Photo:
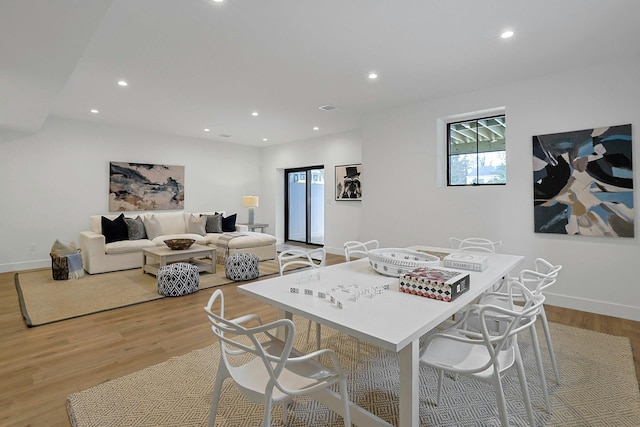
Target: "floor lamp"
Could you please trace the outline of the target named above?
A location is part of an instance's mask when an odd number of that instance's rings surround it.
[[[243,201],[242,199],[243,206],[248,208],[249,210],[249,217],[248,224],[250,225],[254,225],[255,223],[255,207],[259,207],[259,200],[258,196],[243,196]]]

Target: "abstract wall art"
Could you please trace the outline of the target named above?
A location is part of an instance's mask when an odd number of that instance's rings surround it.
[[[110,162],[109,203],[109,211],[164,210],[176,210],[184,208],[184,166],[158,165],[153,164],[118,162]]]
[[[361,175],[362,171],[362,164],[352,164],[350,165],[335,166],[335,200],[348,200],[352,201],[357,200],[362,200],[362,179]]]
[[[533,136],[534,222],[535,232],[589,236],[634,237],[634,210],[631,124]]]

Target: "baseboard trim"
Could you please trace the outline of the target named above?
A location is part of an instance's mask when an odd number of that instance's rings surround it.
[[[12,272],[26,270],[41,268],[46,267],[51,265],[51,259],[44,259],[43,260],[39,260],[20,262],[14,263],[0,264],[0,273]]]
[[[575,297],[545,292],[545,304],[556,306],[608,316],[636,321],[640,321],[640,307],[627,305],[617,304],[604,301]]]

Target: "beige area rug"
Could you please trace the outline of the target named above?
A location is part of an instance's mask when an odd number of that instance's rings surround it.
[[[630,343],[628,339],[551,323],[551,328],[562,378],[562,385],[555,384],[547,355],[545,363],[553,409],[553,415],[546,413],[529,339],[522,339],[521,345],[537,426],[640,426],[640,396],[635,375]],[[217,344],[187,354],[72,395],[68,396],[68,412],[72,425],[77,427],[140,426],[206,426],[213,383],[219,356]],[[362,343],[362,364],[356,361],[355,339],[323,326],[323,346],[337,350],[342,364],[349,376],[349,392],[351,400],[394,425],[398,423],[398,363],[396,354]],[[435,406],[437,378],[430,368],[420,368],[420,426],[498,426],[499,422],[492,387],[461,376],[455,381],[446,377],[441,405]],[[263,406],[250,403],[241,396],[231,381],[226,380],[216,426],[255,426],[260,424]],[[297,398],[289,415],[289,426],[342,426],[342,419],[321,405],[307,398]],[[508,370],[503,382],[512,426],[528,425],[515,370]],[[296,346],[307,351],[313,350],[314,344],[306,342],[305,333],[299,333]],[[275,408],[272,423],[281,425],[281,408]],[[297,331],[305,331],[305,319],[296,319]],[[547,351],[541,334],[542,351]]]
[[[156,277],[149,274],[144,274],[141,269],[137,269],[92,275],[85,274],[81,279],[63,281],[53,280],[50,268],[33,271],[15,273],[15,283],[23,315],[28,326],[36,326],[158,299],[165,298],[157,292]],[[225,267],[218,263],[215,274],[204,272],[200,274],[200,290],[227,284],[233,282],[225,277]],[[260,277],[279,273],[277,260],[259,262]]]

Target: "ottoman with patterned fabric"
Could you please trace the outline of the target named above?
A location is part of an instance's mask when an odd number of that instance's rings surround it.
[[[259,262],[259,258],[257,255],[249,253],[237,253],[228,256],[225,261],[225,269],[226,277],[234,281],[242,281],[254,279],[259,276],[259,270],[258,266]]]
[[[199,290],[199,271],[197,266],[187,263],[174,263],[162,267],[158,270],[157,277],[157,281],[158,293],[165,296],[180,296],[192,293]]]

